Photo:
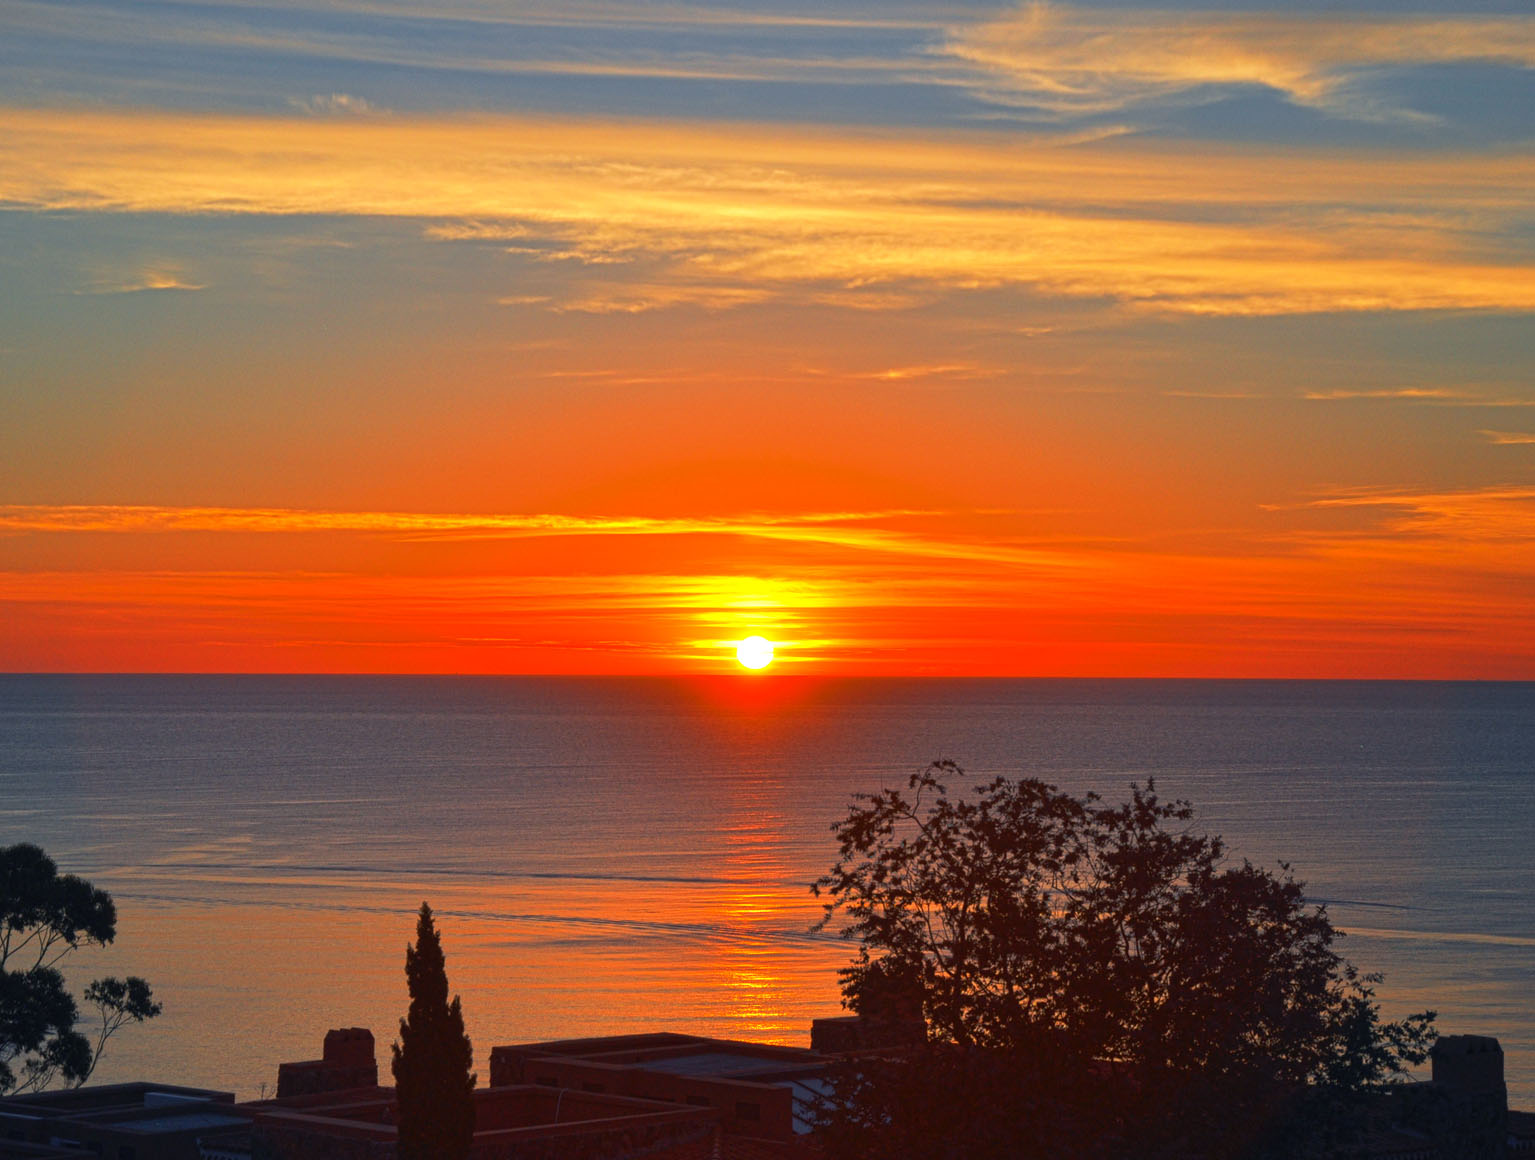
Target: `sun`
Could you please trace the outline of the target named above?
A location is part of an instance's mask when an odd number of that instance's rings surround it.
[[[736,652],[737,658],[742,665],[750,669],[759,670],[771,663],[774,657],[773,644],[761,636],[753,635],[739,642]]]

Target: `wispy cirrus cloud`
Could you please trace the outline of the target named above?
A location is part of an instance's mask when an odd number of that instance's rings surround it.
[[[1535,398],[1509,394],[1494,394],[1484,391],[1452,387],[1401,387],[1397,388],[1345,388],[1306,391],[1302,396],[1305,400],[1328,402],[1357,401],[1398,401],[1416,404],[1468,408],[1514,408],[1535,406]]]
[[[284,6],[434,20],[446,18],[529,26],[640,28],[653,27],[685,27],[938,30],[944,26],[942,20],[930,12],[928,5],[908,3],[868,4],[861,10],[854,6],[839,6],[838,11],[816,11],[814,5],[776,9],[765,5],[752,8],[680,3],[591,2],[587,0],[461,0],[439,4],[380,3],[375,0],[280,0]],[[225,4],[270,7],[270,0],[224,0]],[[194,3],[198,0],[176,0],[180,3]]]
[[[152,266],[127,275],[102,275],[77,292],[82,294],[95,295],[132,294],[144,292],[185,292],[205,290],[208,284],[189,280],[178,266]]]
[[[178,51],[253,54],[275,62],[427,71],[490,78],[551,76],[721,82],[855,84],[881,80],[910,82],[925,75],[957,72],[941,60],[898,51],[858,50],[845,43],[851,35],[910,38],[939,31],[939,22],[878,16],[842,18],[809,14],[734,11],[681,5],[587,5],[397,4],[127,4],[85,1],[65,6],[32,0],[15,0],[0,11],[0,29],[67,39],[79,45],[175,47]],[[369,111],[355,95],[323,93],[291,101],[307,111],[352,114]]]
[[[619,29],[712,27],[716,28],[821,29],[940,31],[947,25],[927,5],[911,3],[872,3],[861,9],[841,5],[838,12],[816,11],[810,4],[800,8],[742,7],[679,3],[590,2],[581,0],[449,0],[439,3],[416,3],[391,0],[212,0],[161,0],[158,6],[173,12],[265,13],[282,12],[328,17],[343,16],[386,17],[393,20],[429,22],[452,21],[515,27],[600,28]],[[47,0],[13,0],[10,7],[40,22],[51,12],[61,17]],[[70,8],[98,16],[116,7],[108,3],[81,2]]]
[[[942,560],[964,560],[1043,568],[1070,568],[1078,564],[1069,554],[969,536],[945,536],[880,525],[943,516],[941,512],[907,509],[677,518],[640,516],[594,517],[557,514],[470,514],[104,505],[0,505],[0,534],[47,533],[153,534],[199,532],[262,534],[285,533],[349,533],[417,540],[526,539],[571,537],[720,536]]]
[[[1138,542],[1061,542],[1045,559],[955,525],[955,513],[849,512],[714,521],[126,508],[6,509],[0,517],[12,524],[158,535],[167,527],[201,530],[368,529],[376,542],[405,534],[429,552],[435,540],[481,535],[526,537],[654,537],[720,534],[702,568],[634,567],[655,554],[609,546],[574,570],[565,553],[503,552],[475,571],[382,569],[353,543],[306,546],[307,569],[260,567],[252,553],[242,566],[179,571],[154,567],[164,553],[142,544],[144,566],[0,571],[0,606],[15,610],[19,632],[0,641],[0,658],[15,666],[48,667],[75,648],[95,650],[98,667],[194,669],[240,663],[245,667],[468,671],[481,663],[533,671],[610,671],[636,655],[684,667],[720,664],[725,644],[753,630],[783,642],[786,662],[899,671],[1042,673],[1142,672],[1360,675],[1387,665],[1398,675],[1523,673],[1535,653],[1535,630],[1528,615],[1528,574],[1535,551],[1535,490],[1518,487],[1455,492],[1358,489],[1316,497],[1288,510],[1355,509],[1373,517],[1353,532],[1294,532],[1260,546],[1244,540],[1179,554]],[[742,538],[813,544],[838,550],[777,556],[766,570],[742,556]],[[478,662],[462,650],[490,647],[521,652]],[[927,530],[897,535],[893,526],[908,522]]]
[[[800,373],[817,377],[833,376],[842,380],[860,380],[882,382],[967,381],[995,378],[1007,373],[1005,368],[969,361],[956,361],[879,367],[874,369],[831,368],[815,366],[801,368]]]
[[[1503,223],[1535,210],[1535,160],[1528,155],[1352,158],[1329,152],[1206,150],[1193,157],[1154,144],[1066,149],[987,135],[953,138],[527,118],[269,118],[11,109],[0,120],[0,202],[16,208],[110,212],[317,214],[421,219],[434,237],[517,241],[534,261],[566,256],[599,268],[643,260],[643,271],[606,278],[557,303],[575,311],[636,311],[685,302],[722,306],[782,297],[819,302],[865,297],[864,306],[899,309],[931,293],[1013,286],[1062,297],[1108,299],[1148,310],[1209,316],[1364,310],[1535,309],[1535,277],[1517,252],[1487,247]]]
[[[1335,401],[1365,399],[1375,399],[1444,402],[1474,401],[1476,397],[1453,388],[1443,387],[1401,387],[1403,388],[1338,389],[1306,391],[1303,396],[1306,400],[1319,401]]]
[[[1494,445],[1535,445],[1535,433],[1529,432],[1514,432],[1491,430],[1483,430],[1478,432]]]
[[[0,505],[0,531],[103,532],[304,532],[425,533],[470,531],[532,536],[599,534],[681,534],[802,525],[849,524],[935,514],[911,509],[759,515],[739,519],[581,516],[557,514],[433,513],[129,505]]]
[[[981,69],[978,92],[994,101],[1074,114],[1122,111],[1148,101],[1230,86],[1262,86],[1292,101],[1336,115],[1369,120],[1414,117],[1412,110],[1363,96],[1355,83],[1361,76],[1383,68],[1473,62],[1493,63],[1524,69],[1535,68],[1535,18],[1524,16],[1329,15],[1275,12],[1230,13],[1171,9],[1139,11],[1030,2],[1007,16],[953,29],[941,52]]]
[[[1502,485],[1486,487],[1436,491],[1377,487],[1361,487],[1342,490],[1316,498],[1297,506],[1318,509],[1360,509],[1376,513],[1377,523],[1345,538],[1352,540],[1369,539],[1396,544],[1404,550],[1420,552],[1424,541],[1452,541],[1465,545],[1475,544],[1500,551],[1510,545],[1518,545],[1524,567],[1535,563],[1528,550],[1535,546],[1535,486]],[[1446,567],[1453,562],[1435,545],[1436,564]]]
[[[290,98],[289,104],[300,111],[321,116],[373,116],[383,114],[385,110],[364,98],[346,93],[335,92],[299,98]]]
[[[683,305],[695,306],[710,310],[728,309],[765,301],[774,296],[772,290],[742,285],[716,285],[676,282],[677,283],[628,284],[592,290],[571,297],[552,306],[556,311],[595,314],[636,314]]]
[[[994,377],[1002,373],[1000,369],[967,362],[899,366],[866,372],[856,372],[848,377],[865,378],[889,382],[936,379],[953,380],[970,380]]]

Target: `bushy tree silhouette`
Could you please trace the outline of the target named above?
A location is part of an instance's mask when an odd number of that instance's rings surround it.
[[[962,796],[948,792],[964,771],[943,761],[910,778],[907,788],[861,797],[838,826],[840,860],[815,886],[827,898],[826,921],[845,915],[845,934],[861,941],[858,957],[842,974],[844,994],[855,1010],[869,989],[907,979],[920,995],[928,1030],[928,1047],[904,1061],[866,1061],[845,1077],[827,1129],[832,1154],[847,1157],[1031,1156],[1248,1157],[1279,1147],[1281,1155],[1335,1154],[1337,1136],[1368,1094],[1424,1058],[1433,1038],[1431,1012],[1394,1023],[1381,1022],[1370,976],[1360,976],[1332,946],[1339,934],[1284,867],[1280,875],[1228,859],[1222,840],[1193,831],[1190,805],[1160,800],[1149,782],[1119,806],[1065,793],[1039,780],[997,778]]]
[[[474,1128],[472,1046],[465,1029],[458,996],[449,1001],[444,956],[430,907],[424,901],[418,917],[415,945],[406,949],[406,971],[410,1002],[408,1016],[400,1022],[400,1040],[392,1046],[392,1069],[396,1084],[399,1160],[462,1160],[469,1155]]]
[[[161,1013],[148,984],[140,977],[98,979],[88,985],[85,995],[101,1017],[93,1041],[76,1029],[78,1007],[57,964],[81,946],[106,946],[116,934],[116,909],[110,895],[78,876],[58,873],[56,864],[37,845],[20,844],[0,848],[0,1095],[44,1089],[57,1078],[78,1087],[91,1075],[109,1038],[127,1022],[142,1022]]]

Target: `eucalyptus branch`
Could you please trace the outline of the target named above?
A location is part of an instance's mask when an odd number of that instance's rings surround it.
[[[161,1012],[143,979],[99,980],[86,989],[86,1000],[96,1005],[103,1023],[94,1043],[77,1029],[78,1007],[59,966],[79,948],[111,944],[116,934],[116,910],[110,895],[77,876],[59,873],[53,860],[35,844],[0,847],[0,881],[5,882],[5,898],[0,903],[0,991],[7,1007],[0,1025],[0,1093],[42,1090],[57,1080],[75,1084],[83,1083],[100,1060],[106,1041],[128,1021],[140,1022]]]

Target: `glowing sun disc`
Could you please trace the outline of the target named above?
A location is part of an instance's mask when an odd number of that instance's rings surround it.
[[[774,654],[773,645],[763,637],[754,635],[740,641],[736,653],[738,661],[745,667],[756,670],[764,668],[773,660]]]

